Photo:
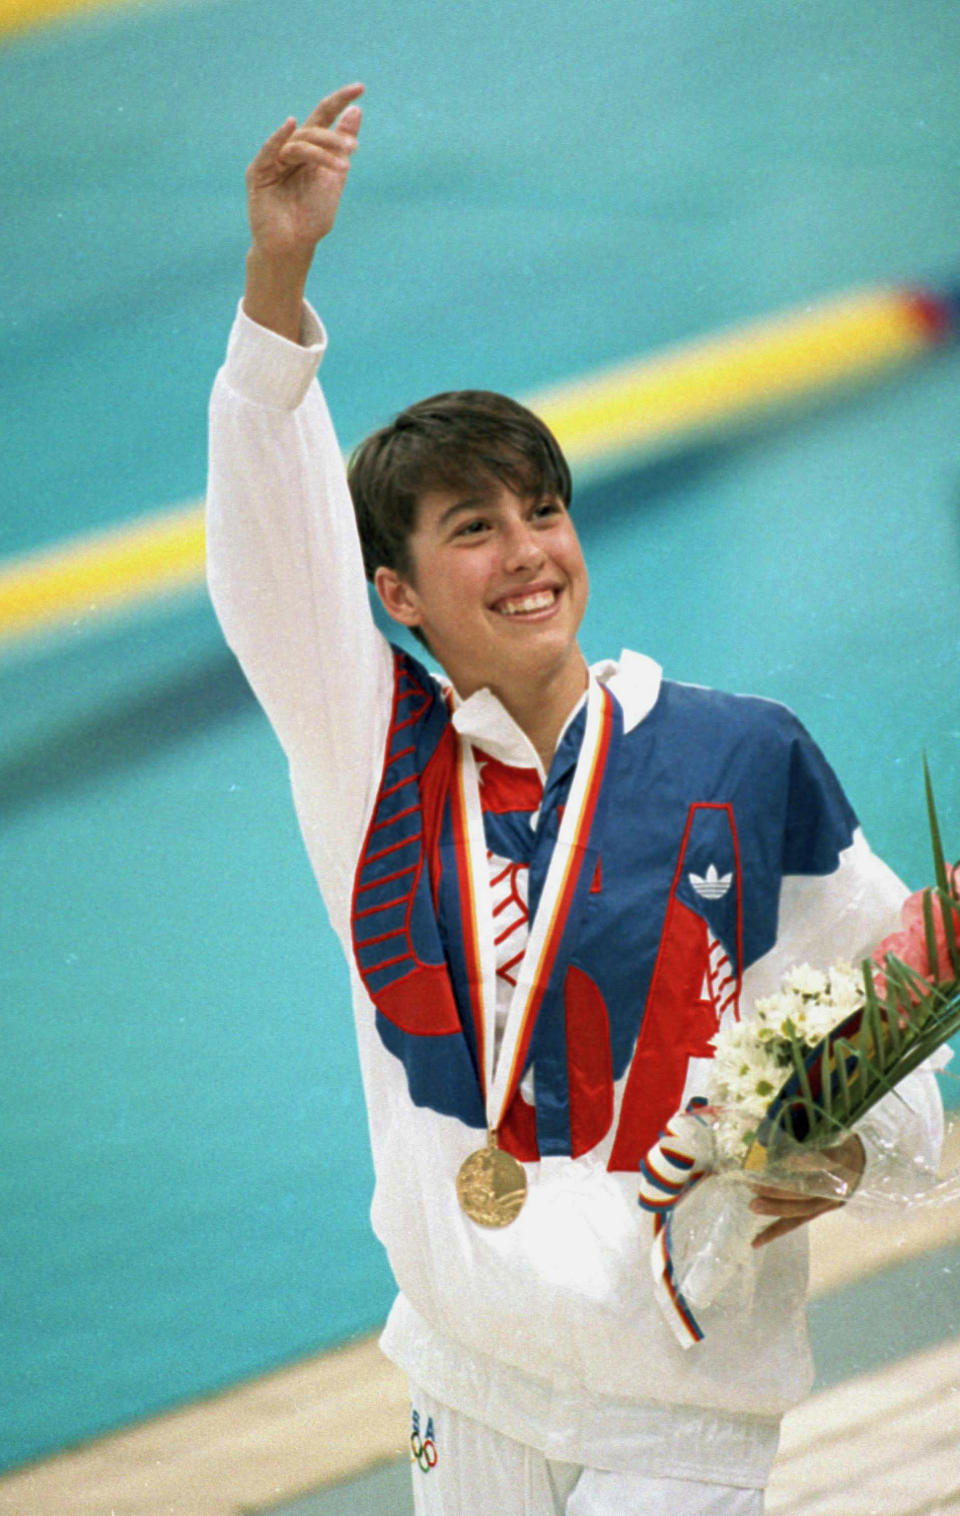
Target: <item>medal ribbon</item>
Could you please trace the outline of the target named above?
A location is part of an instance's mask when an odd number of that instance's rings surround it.
[[[588,847],[612,735],[613,701],[609,694],[592,675],[588,687],[585,728],[575,772],[515,987],[499,1049],[495,1056],[496,968],[492,906],[477,766],[470,741],[461,736],[454,800],[460,812],[460,825],[466,838],[465,867],[461,864],[461,891],[466,959],[489,1131],[496,1132],[519,1085],[536,1018],[551,979]]]

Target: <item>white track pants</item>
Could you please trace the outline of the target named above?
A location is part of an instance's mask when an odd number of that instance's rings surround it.
[[[763,1492],[755,1489],[608,1472],[546,1459],[540,1452],[508,1438],[440,1404],[420,1389],[412,1389],[411,1461],[416,1516],[763,1516]]]

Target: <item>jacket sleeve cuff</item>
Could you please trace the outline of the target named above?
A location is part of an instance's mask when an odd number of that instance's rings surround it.
[[[300,405],[316,375],[327,341],[325,330],[313,309],[305,301],[301,319],[300,344],[294,343],[251,320],[239,304],[229,341],[223,375],[231,390],[253,403],[278,410],[294,410]]]

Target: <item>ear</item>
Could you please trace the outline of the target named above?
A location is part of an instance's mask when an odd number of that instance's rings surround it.
[[[375,571],[374,584],[377,592],[387,614],[398,623],[410,627],[416,627],[422,625],[423,615],[418,596],[414,588],[394,570],[381,566]]]

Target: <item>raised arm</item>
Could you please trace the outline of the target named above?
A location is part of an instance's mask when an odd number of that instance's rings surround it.
[[[316,245],[333,227],[360,124],[359,85],[352,85],[323,99],[301,127],[291,117],[260,149],[247,171],[251,239],[245,295],[211,399],[207,516],[209,585],[221,626],[286,750],[308,849],[328,900],[345,886],[359,839],[389,716],[393,661],[370,613],[362,558],[340,450],[316,376],[326,336],[302,296]]]

